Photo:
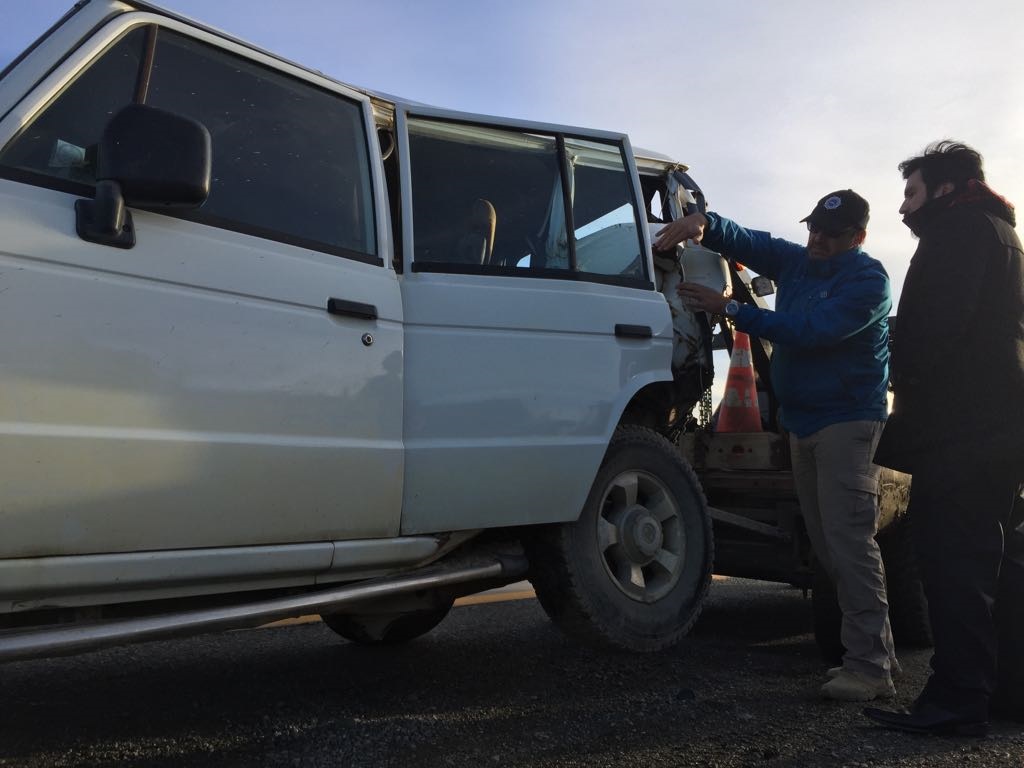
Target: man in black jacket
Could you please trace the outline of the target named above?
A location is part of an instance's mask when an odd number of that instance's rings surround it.
[[[943,141],[899,165],[906,181],[905,200],[899,211],[920,242],[908,270],[894,325],[892,364],[893,409],[875,455],[876,463],[913,474],[910,507],[915,544],[934,634],[933,674],[908,712],[865,709],[866,716],[888,727],[919,732],[982,735],[987,731],[989,714],[1024,717],[1024,506],[1020,498],[1024,469],[1024,263],[1012,206],[985,186],[981,155],[963,144]]]

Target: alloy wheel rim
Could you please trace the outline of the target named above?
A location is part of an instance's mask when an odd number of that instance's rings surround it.
[[[645,603],[654,602],[669,593],[679,580],[684,569],[686,537],[681,509],[665,484],[655,476],[639,470],[631,470],[618,474],[606,487],[597,519],[597,538],[601,560],[608,575],[619,590],[631,599]]]

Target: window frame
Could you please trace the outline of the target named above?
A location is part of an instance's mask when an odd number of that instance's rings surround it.
[[[127,34],[138,27],[153,25],[210,46],[227,55],[242,57],[254,65],[341,99],[349,100],[359,110],[368,162],[370,201],[365,214],[370,217],[376,254],[368,254],[301,237],[274,229],[204,215],[201,207],[195,210],[151,208],[137,208],[151,213],[235,232],[377,266],[388,267],[392,250],[387,205],[387,194],[370,96],[285,60],[209,30],[191,25],[173,17],[150,12],[126,12],[115,17],[100,27],[14,107],[0,122],[0,148],[4,148],[19,137],[45,109],[89,67]],[[0,178],[88,198],[94,197],[94,186],[23,169],[0,166]]]
[[[399,153],[403,242],[402,246],[404,270],[411,273],[436,273],[564,280],[655,290],[649,235],[646,230],[645,209],[637,170],[628,136],[620,133],[583,129],[575,127],[478,115],[416,105],[398,104],[395,113],[396,129]],[[415,260],[410,143],[409,138],[409,121],[421,118],[465,126],[541,135],[555,140],[569,240],[569,269],[527,269],[505,266],[464,264]],[[630,183],[630,198],[641,249],[644,274],[641,278],[578,271],[576,260],[576,243],[572,204],[567,191],[569,170],[565,139],[577,139],[613,145],[617,147]]]

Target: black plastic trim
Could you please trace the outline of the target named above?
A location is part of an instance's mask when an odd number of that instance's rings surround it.
[[[98,185],[95,199],[80,199],[75,201],[76,231],[81,239],[103,245],[127,249],[133,248],[135,244],[135,232],[131,213],[125,208],[125,202],[119,182],[106,180]]]
[[[572,198],[569,193],[571,180],[569,163],[564,134],[558,133],[556,137],[556,142],[562,191],[562,195],[568,250],[568,261],[570,270],[576,272],[578,268],[577,260],[574,215]]]
[[[616,337],[624,338],[649,339],[653,337],[653,330],[648,326],[644,325],[622,324],[616,324],[614,331]]]
[[[354,317],[362,319],[374,320],[378,320],[378,311],[375,305],[330,297],[327,303],[328,314]]]

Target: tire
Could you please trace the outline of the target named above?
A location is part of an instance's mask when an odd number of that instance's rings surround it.
[[[435,607],[399,613],[367,614],[322,614],[321,618],[328,627],[342,637],[357,644],[371,646],[385,646],[403,644],[430,632],[447,616],[453,606],[453,600],[445,598]]]
[[[530,577],[543,610],[567,635],[592,646],[652,653],[672,646],[688,633],[698,618],[711,581],[713,553],[712,526],[705,499],[695,473],[669,441],[651,429],[626,425],[615,432],[578,521],[543,528],[525,541],[531,566]]]

